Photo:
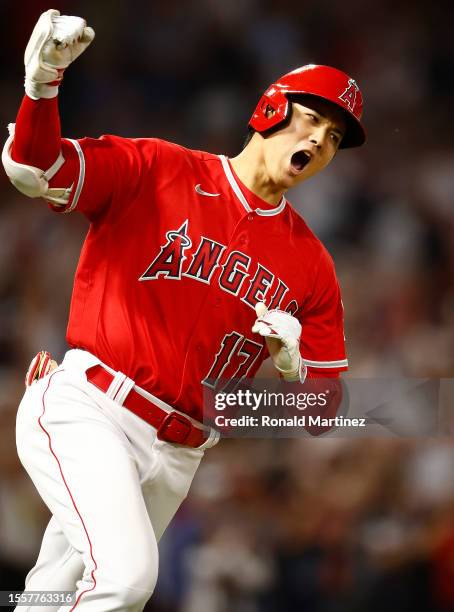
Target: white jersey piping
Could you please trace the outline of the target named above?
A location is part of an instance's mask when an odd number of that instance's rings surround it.
[[[71,139],[66,139],[72,143],[76,150],[78,155],[80,168],[79,169],[79,176],[77,185],[73,200],[70,207],[69,206],[63,213],[68,213],[72,211],[76,208],[83,186],[85,177],[85,161],[83,153],[79,143],[75,140]]]
[[[281,201],[277,207],[272,209],[252,209],[240,188],[234,176],[229,164],[227,157],[223,155],[220,155],[221,162],[228,181],[233,191],[247,212],[255,212],[259,215],[264,216],[273,216],[283,211],[287,202],[284,196],[282,197]]]
[[[348,367],[348,359],[341,360],[331,361],[320,361],[310,360],[303,358],[303,361],[306,366],[320,368],[331,368]]]

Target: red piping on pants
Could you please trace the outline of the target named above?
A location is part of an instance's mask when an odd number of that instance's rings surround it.
[[[70,497],[74,508],[81,522],[89,544],[90,554],[94,567],[91,573],[91,577],[94,583],[92,587],[80,593],[74,605],[69,612],[71,612],[75,609],[81,599],[82,595],[95,589],[97,583],[94,573],[98,567],[93,555],[92,544],[83,519],[78,509],[65,477],[59,460],[53,449],[50,435],[43,425],[42,420],[41,420],[45,413],[45,396],[49,388],[51,380],[55,374],[64,371],[62,370],[58,370],[50,375],[48,383],[42,397],[43,411],[38,420],[40,426],[48,438],[50,451],[57,463],[62,479]]]

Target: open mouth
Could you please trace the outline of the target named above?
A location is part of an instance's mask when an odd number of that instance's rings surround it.
[[[292,171],[296,174],[298,174],[303,171],[303,170],[311,160],[311,156],[307,153],[303,151],[298,151],[292,155],[291,160],[291,165]]]

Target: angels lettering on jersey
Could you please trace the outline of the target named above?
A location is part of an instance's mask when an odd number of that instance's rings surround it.
[[[257,302],[266,301],[269,309],[279,308],[293,315],[298,309],[298,303],[292,298],[284,307],[283,302],[289,288],[284,282],[259,262],[251,266],[251,257],[239,250],[229,251],[226,246],[208,237],[201,236],[200,241],[194,253],[190,257],[185,253],[192,247],[193,242],[189,234],[189,222],[187,218],[178,229],[166,231],[166,242],[161,246],[159,251],[144,273],[139,277],[139,281],[150,281],[162,276],[170,280],[180,280],[185,277],[210,285],[217,267],[222,269],[217,278],[218,287],[226,292],[239,298],[253,310]],[[269,301],[266,298],[268,294],[273,295]]]

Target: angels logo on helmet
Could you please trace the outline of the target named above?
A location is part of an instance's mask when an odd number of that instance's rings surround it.
[[[359,87],[354,79],[350,78],[348,82],[348,87],[344,91],[339,97],[340,100],[346,104],[352,112],[355,106],[357,92],[359,92]]]

